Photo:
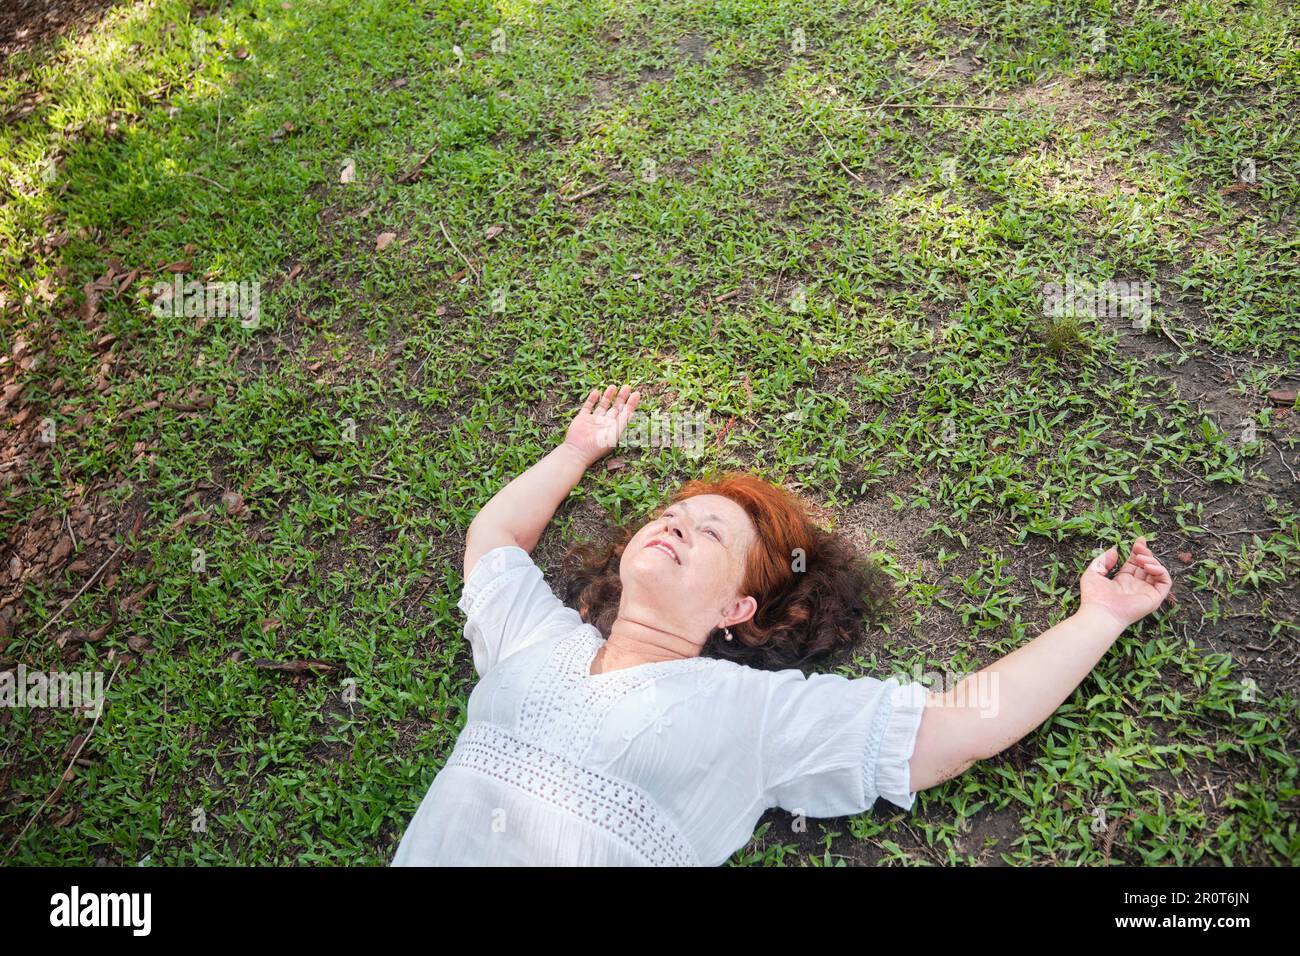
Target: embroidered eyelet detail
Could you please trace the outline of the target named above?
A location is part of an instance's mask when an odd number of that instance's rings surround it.
[[[473,720],[466,725],[445,765],[467,768],[497,779],[599,827],[653,866],[700,866],[700,861],[692,845],[646,791],[624,781],[593,771],[546,749],[512,735],[493,724]]]
[[[520,706],[518,729],[523,736],[576,761],[582,759],[612,708],[628,695],[640,692],[645,700],[654,701],[656,679],[695,669],[701,694],[711,694],[719,661],[711,658],[687,658],[593,675],[588,674],[591,659],[604,639],[594,627],[586,626],[561,640],[546,662],[538,671]],[[625,731],[621,738],[629,741],[636,734]],[[668,723],[655,728],[661,733]]]

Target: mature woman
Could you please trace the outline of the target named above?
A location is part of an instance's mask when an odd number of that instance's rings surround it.
[[[529,556],[555,511],[590,466],[615,446],[641,396],[613,387],[591,392],[562,444],[499,492],[476,516],[468,531],[461,608],[479,680],[470,697],[467,723],[398,845],[393,865],[721,865],[748,842],[759,818],[771,806],[817,818],[856,814],[870,809],[878,797],[909,810],[919,790],[935,786],[1008,747],[1044,721],[1068,697],[1124,629],[1159,607],[1171,588],[1171,578],[1140,537],[1117,574],[1115,547],[1096,558],[1082,577],[1079,610],[1031,642],[942,693],[915,683],[803,673],[797,667],[854,644],[862,635],[860,614],[881,597],[881,579],[839,539],[812,524],[798,498],[749,474],[688,483],[650,522],[604,549],[570,550],[586,559],[569,592],[582,613],[557,598]]]

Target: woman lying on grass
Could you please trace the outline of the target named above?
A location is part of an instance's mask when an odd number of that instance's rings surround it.
[[[917,791],[938,785],[1022,739],[1066,700],[1124,629],[1160,607],[1172,579],[1140,537],[1115,576],[1116,548],[1097,558],[1080,579],[1081,605],[1071,617],[942,694],[916,683],[804,673],[797,669],[859,643],[863,616],[888,596],[888,579],[810,521],[798,497],[748,474],[730,474],[715,482],[691,481],[640,530],[622,530],[611,547],[569,549],[584,560],[568,592],[582,613],[557,598],[529,556],[556,509],[592,465],[615,446],[640,398],[611,385],[599,399],[594,389],[559,447],[500,491],[476,516],[468,531],[461,608],[479,680],[469,699],[467,723],[400,842],[393,865],[721,865],[750,840],[757,821],[772,806],[813,817],[833,817],[869,811],[878,797],[910,810]]]

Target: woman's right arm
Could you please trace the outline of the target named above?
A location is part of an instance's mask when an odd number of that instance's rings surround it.
[[[481,556],[498,547],[515,545],[531,553],[558,507],[580,481],[587,466],[571,447],[561,444],[499,491],[476,515],[468,529],[464,559],[464,571],[466,579]]]
[[[480,556],[498,547],[513,545],[531,553],[559,506],[578,484],[587,468],[614,448],[640,398],[628,385],[615,397],[616,386],[610,385],[602,397],[595,388],[569,427],[565,441],[496,494],[476,515],[468,529],[464,560],[464,575],[467,580]]]
[[[1119,557],[1115,547],[1095,559],[1081,579],[1080,609],[1024,646],[959,682],[952,690],[929,694],[909,764],[911,791],[935,786],[1009,747],[1045,721],[1071,695],[1126,627],[1160,607],[1173,584],[1169,575],[1140,537],[1131,548],[1130,557],[1113,579],[1108,576]]]

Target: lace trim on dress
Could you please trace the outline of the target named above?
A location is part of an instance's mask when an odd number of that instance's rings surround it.
[[[911,809],[916,799],[909,791],[909,764],[927,697],[926,689],[918,684],[899,685],[895,678],[886,682],[893,685],[884,691],[885,697],[876,712],[869,735],[867,752],[863,771],[864,793],[872,801],[881,796],[902,809]]]
[[[492,777],[600,828],[654,866],[700,866],[695,850],[647,792],[632,784],[595,772],[549,750],[534,745],[484,721],[471,721],[465,726],[444,766],[463,766]]]

